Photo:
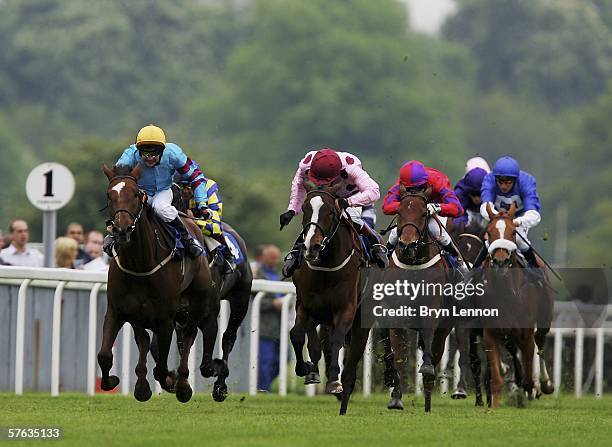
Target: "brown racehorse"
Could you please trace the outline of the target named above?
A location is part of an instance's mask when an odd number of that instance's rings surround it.
[[[358,292],[362,254],[359,239],[351,221],[345,217],[336,202],[339,186],[317,187],[309,183],[305,185],[307,193],[303,208],[303,233],[306,250],[305,261],[292,277],[297,291],[296,307],[296,322],[290,333],[291,340],[296,356],[295,373],[300,377],[307,376],[313,384],[318,378],[318,362],[321,356],[321,345],[316,330],[317,325],[327,325],[330,331],[330,348],[331,356],[325,392],[338,395],[343,391],[342,383],[338,380],[340,371],[338,359],[339,351],[352,324],[358,307]],[[304,361],[302,350],[308,333],[309,362]]]
[[[131,170],[125,167],[115,167],[111,170],[104,165],[103,170],[109,180],[107,191],[108,208],[110,212],[110,223],[115,240],[115,255],[110,264],[107,289],[108,305],[104,321],[102,346],[98,355],[98,360],[102,373],[101,387],[105,390],[112,390],[119,384],[118,377],[109,375],[113,360],[112,349],[118,332],[126,321],[131,324],[139,351],[139,359],[135,371],[138,378],[134,390],[135,399],[146,402],[151,396],[151,390],[146,377],[146,357],[150,347],[150,340],[146,329],[151,329],[158,339],[158,349],[154,377],[166,391],[175,391],[178,401],[187,402],[191,398],[192,390],[188,382],[188,357],[201,319],[213,315],[218,307],[218,301],[212,287],[211,273],[205,258],[179,260],[175,256],[175,238],[169,235],[146,201],[146,194],[139,189],[137,182],[140,175],[140,164]],[[177,314],[182,299],[188,303],[188,313],[183,324],[183,346],[176,378],[168,370],[167,361]],[[183,222],[189,231],[202,242],[201,234],[194,223],[187,220]]]
[[[500,212],[496,214],[487,206],[490,222],[486,230],[489,243],[488,255],[483,264],[483,271],[486,282],[485,296],[488,304],[494,302],[509,327],[505,329],[484,327],[484,341],[491,377],[492,404],[495,410],[499,407],[504,382],[501,373],[500,354],[499,345],[509,338],[521,352],[523,371],[517,371],[517,385],[521,386],[531,399],[533,387],[534,328],[536,324],[539,302],[538,298],[539,286],[530,281],[528,274],[519,261],[515,237],[516,226],[513,222],[516,206],[514,202],[507,212]],[[522,405],[523,393],[518,393],[518,404]]]

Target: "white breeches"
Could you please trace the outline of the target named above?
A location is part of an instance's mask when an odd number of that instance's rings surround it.
[[[428,230],[430,234],[435,240],[439,242],[444,246],[448,245],[451,241],[450,237],[445,230],[440,228],[440,226],[434,218],[430,218],[428,222]],[[389,238],[388,240],[390,244],[394,245],[398,242],[397,226],[389,234]],[[445,227],[447,222],[447,217],[437,216],[443,226]]]
[[[350,217],[353,222],[357,227],[361,227],[363,225],[362,212],[363,211],[362,207],[348,207],[345,211]]]
[[[178,212],[172,204],[173,195],[171,189],[166,189],[154,195],[151,199],[150,203],[155,212],[160,218],[166,222],[170,222],[178,217]]]

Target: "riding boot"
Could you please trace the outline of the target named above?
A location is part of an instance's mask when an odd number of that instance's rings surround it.
[[[299,268],[303,260],[305,245],[301,236],[295,243],[293,247],[287,255],[286,255],[282,269],[283,276],[287,278],[292,276],[295,271]]]
[[[388,254],[388,249],[384,244],[381,236],[366,224],[364,223],[358,230],[359,234],[363,235],[368,240],[370,247],[370,253],[372,258],[375,262],[378,267],[382,269],[386,268],[389,262],[387,254]]]
[[[111,234],[107,234],[104,238],[102,246],[103,250],[110,258],[114,257],[112,252],[114,243],[115,242],[113,237]]]
[[[452,242],[447,245],[443,247],[445,251],[455,258],[457,265],[457,269],[461,275],[464,279],[468,276],[470,269],[466,264],[462,257],[454,246],[453,246]]]
[[[224,234],[214,234],[210,236],[216,241],[222,244],[214,250],[214,256],[217,261],[222,267],[222,274],[226,274],[233,273],[236,268],[235,258],[233,254],[228,246]]]
[[[202,254],[203,250],[199,242],[190,235],[179,216],[172,221],[168,223],[177,230],[180,236],[181,241],[189,257],[194,259]]]
[[[538,265],[535,254],[532,248],[529,248],[529,249],[525,251],[521,251],[521,252],[527,261],[528,263],[529,268],[535,269],[539,269],[540,266]]]

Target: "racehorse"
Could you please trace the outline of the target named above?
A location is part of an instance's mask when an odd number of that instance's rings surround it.
[[[227,393],[226,379],[229,374],[228,363],[230,354],[235,343],[238,329],[242,323],[248,310],[253,276],[250,265],[246,256],[246,245],[240,235],[227,222],[223,222],[223,231],[232,235],[244,257],[243,261],[237,264],[236,268],[232,273],[222,274],[223,266],[217,264],[210,253],[208,259],[212,280],[212,285],[216,298],[214,305],[214,311],[206,315],[198,324],[203,336],[203,352],[200,371],[204,378],[215,376],[216,380],[213,386],[212,397],[219,402],[225,400]],[[227,327],[223,334],[221,345],[222,349],[222,359],[213,359],[213,352],[218,330],[218,322],[217,318],[220,306],[220,300],[227,300],[230,305],[230,314]],[[197,222],[189,208],[190,190],[173,185],[173,192],[174,196],[173,205],[190,219]],[[180,350],[182,343],[182,331],[180,325],[177,325],[177,340]]]
[[[343,386],[339,379],[340,369],[338,359],[339,350],[344,344],[346,335],[353,323],[358,306],[358,289],[360,281],[360,268],[363,256],[359,238],[350,220],[342,211],[336,201],[336,195],[341,185],[317,187],[307,181],[305,186],[307,193],[303,208],[302,233],[306,250],[304,262],[294,274],[292,278],[296,288],[296,322],[289,335],[296,355],[296,375],[307,378],[306,383],[316,383],[318,379],[318,363],[321,356],[321,343],[316,331],[317,324],[328,326],[330,333],[330,350],[331,356],[328,371],[328,381],[326,385],[326,393],[338,395],[343,392]],[[303,352],[306,335],[308,335],[308,348],[310,361],[304,361]]]
[[[107,291],[108,303],[104,321],[102,346],[98,354],[98,360],[102,373],[101,386],[103,390],[112,390],[119,384],[119,377],[109,375],[113,359],[112,348],[119,330],[126,321],[131,324],[139,351],[139,358],[135,371],[138,378],[134,390],[134,397],[140,401],[147,401],[152,395],[147,378],[146,356],[150,348],[150,340],[146,329],[151,329],[158,339],[157,356],[154,377],[166,391],[175,392],[178,401],[187,402],[191,398],[192,390],[188,382],[188,357],[201,319],[215,317],[218,306],[210,270],[204,257],[176,259],[177,250],[176,237],[168,232],[147,201],[147,196],[138,186],[137,182],[141,172],[140,164],[133,168],[115,166],[111,171],[105,164],[102,168],[109,181],[107,189],[107,206],[110,212],[109,222],[115,241],[112,260],[109,267]],[[188,303],[188,311],[182,323],[183,333],[179,365],[176,377],[168,371],[167,361],[177,314],[181,306],[181,299]],[[185,227],[202,243],[202,237],[195,224],[188,220],[184,220]]]
[[[523,371],[519,366],[515,372],[517,385],[521,386],[531,400],[533,385],[533,358],[535,345],[534,328],[538,319],[538,308],[540,304],[538,297],[540,286],[531,281],[527,271],[519,261],[515,239],[515,225],[513,221],[517,205],[513,203],[507,212],[503,211],[496,213],[487,205],[490,222],[486,231],[489,241],[488,254],[483,264],[483,273],[486,279],[485,296],[489,303],[494,302],[508,327],[504,329],[485,326],[483,340],[487,356],[491,377],[492,406],[495,410],[499,407],[503,385],[503,380],[500,369],[500,356],[499,345],[509,338],[521,352]],[[523,404],[523,393],[517,393],[519,407]]]
[[[401,203],[398,212],[398,242],[391,259],[390,268],[398,268],[413,272],[426,269],[430,269],[428,279],[442,283],[446,280],[448,268],[445,260],[441,257],[436,242],[432,240],[427,227],[428,218],[427,205],[431,190],[418,194],[409,193],[402,184],[400,188]],[[419,345],[423,350],[423,362],[419,371],[423,376],[425,395],[425,412],[431,412],[431,395],[435,380],[435,367],[439,362],[443,352],[445,340],[451,329],[444,326],[438,327],[437,322],[434,318],[424,317],[417,323],[419,335]],[[385,384],[394,386],[388,409],[402,409],[402,372],[405,359],[405,329],[389,329],[390,351],[385,354]],[[369,329],[361,327],[361,312],[357,311],[352,328],[350,347],[342,379],[345,386],[340,411],[341,415],[346,413],[350,396],[355,386],[357,365],[363,354],[368,337]],[[412,302],[415,307],[425,303],[430,309],[440,309],[444,303],[444,297],[430,295],[425,298],[420,297]]]

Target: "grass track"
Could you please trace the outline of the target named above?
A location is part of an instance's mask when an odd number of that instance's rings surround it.
[[[55,399],[45,394],[28,394],[20,397],[0,393],[0,426],[62,426],[65,438],[56,445],[122,445],[151,446],[155,445],[240,446],[311,446],[450,445],[454,447],[478,445],[519,445],[584,446],[612,445],[612,395],[599,400],[590,397],[577,400],[572,397],[548,398],[533,402],[525,409],[505,407],[494,413],[473,407],[473,400],[463,401],[435,398],[431,415],[423,414],[423,399],[408,397],[405,401],[406,409],[402,412],[386,410],[387,396],[377,395],[365,400],[357,395],[349,407],[349,413],[343,417],[337,416],[339,406],[335,399],[325,396],[310,398],[299,396],[283,398],[273,395],[246,396],[241,402],[242,394],[233,394],[223,403],[215,403],[207,394],[198,394],[187,404],[179,404],[171,394],[154,397],[147,403],[139,403],[131,397],[113,396],[89,396],[65,394]],[[5,445],[18,446],[26,443],[12,441]]]

